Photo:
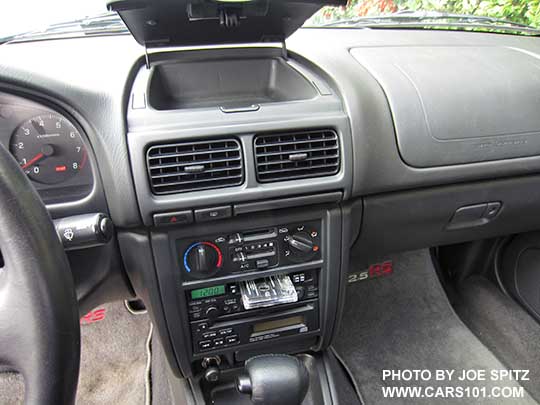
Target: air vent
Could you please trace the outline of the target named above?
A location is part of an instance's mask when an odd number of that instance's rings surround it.
[[[147,163],[152,191],[156,194],[162,194],[179,193],[191,191],[229,187],[241,185],[244,179],[242,153],[240,143],[234,139],[227,139],[223,140],[214,140],[195,142],[185,142],[181,143],[151,146],[147,153]]]
[[[339,171],[340,163],[340,158],[338,136],[334,130],[312,130],[305,131],[258,135],[255,139],[255,153],[257,174],[259,182],[272,182],[334,175]]]

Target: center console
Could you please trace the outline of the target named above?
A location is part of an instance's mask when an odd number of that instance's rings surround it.
[[[213,364],[221,372],[240,367],[251,357],[268,353],[293,354],[321,351],[329,345],[335,330],[346,280],[346,228],[342,204],[351,193],[352,152],[349,121],[339,94],[323,71],[304,60],[284,55],[281,47],[261,46],[155,53],[135,73],[127,113],[128,132],[127,140],[143,228],[142,235],[127,232],[119,236],[126,265],[136,292],[148,305],[173,372],[178,376],[202,378]]]
[[[341,211],[338,204],[317,206],[307,209],[290,209],[240,216],[202,226],[196,226],[155,229],[152,233],[152,242],[159,285],[167,322],[178,361],[184,370],[202,371],[204,362],[217,358],[222,367],[233,367],[256,354],[269,353],[296,353],[320,349],[329,343],[335,324],[339,293],[344,281],[341,270],[341,242],[342,234]]]

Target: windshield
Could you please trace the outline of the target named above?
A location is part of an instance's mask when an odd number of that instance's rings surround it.
[[[414,28],[457,29],[490,31],[501,31],[519,34],[539,35],[540,21],[540,0],[402,0],[350,0],[346,7],[326,7],[322,9],[306,22],[305,26],[318,27],[377,28]]]
[[[1,5],[0,22],[0,38],[7,37],[31,31],[43,31],[51,25],[84,18],[90,16],[96,16],[107,12],[106,4],[106,0],[12,0],[10,1],[4,0]]]
[[[400,28],[423,29],[453,29],[474,30],[531,35],[540,35],[540,0],[356,0],[350,0],[345,7],[324,7],[303,25],[308,27],[341,28]],[[126,33],[125,26],[115,13],[107,13],[106,0],[13,0],[2,6],[0,17],[0,43],[13,40],[42,39],[61,36]]]

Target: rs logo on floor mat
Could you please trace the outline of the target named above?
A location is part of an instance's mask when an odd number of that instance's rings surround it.
[[[80,324],[83,325],[91,324],[100,321],[104,319],[105,317],[106,310],[104,309],[98,309],[91,311],[84,316],[80,319]]]
[[[348,274],[348,283],[353,283],[357,282],[391,275],[393,272],[393,265],[392,261],[386,261],[384,262],[370,265],[368,269],[360,272],[352,273]]]

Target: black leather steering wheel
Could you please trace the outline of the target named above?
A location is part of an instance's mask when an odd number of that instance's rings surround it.
[[[67,259],[48,212],[28,179],[10,153],[0,143],[0,249],[4,264],[0,269],[0,364],[5,365],[21,373],[25,382],[25,404],[30,405],[74,405],[78,380],[80,357],[80,328],[76,296],[72,276]]]

